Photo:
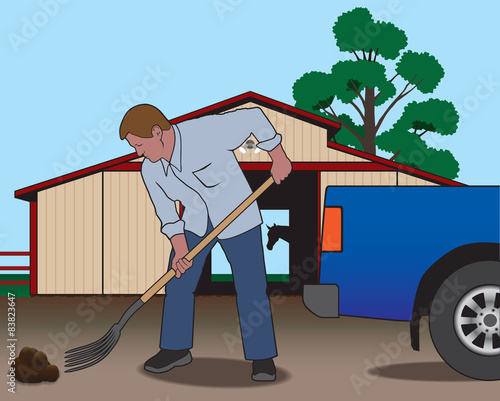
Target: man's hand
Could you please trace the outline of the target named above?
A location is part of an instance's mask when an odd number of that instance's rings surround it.
[[[185,271],[192,266],[193,262],[189,261],[184,258],[187,254],[189,250],[187,244],[184,234],[177,234],[171,238],[172,247],[173,247],[174,256],[172,262],[172,269],[174,269],[176,273],[175,276],[176,278],[180,278]]]
[[[269,154],[273,162],[271,169],[271,174],[276,184],[280,184],[290,173],[292,169],[292,166],[290,161],[286,155],[280,143],[279,145],[269,152]]]

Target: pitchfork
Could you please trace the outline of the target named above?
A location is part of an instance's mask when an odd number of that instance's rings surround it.
[[[115,323],[107,333],[101,338],[93,343],[66,351],[66,368],[71,368],[65,372],[73,372],[87,368],[96,364],[102,360],[110,353],[117,343],[120,337],[121,331],[130,318],[164,286],[175,276],[175,270],[171,268],[160,278],[138,299],[125,311],[118,323]],[[252,203],[275,181],[271,176],[270,178],[248,197],[218,225],[196,246],[184,257],[190,261],[218,235]]]

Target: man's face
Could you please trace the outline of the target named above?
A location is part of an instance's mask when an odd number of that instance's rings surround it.
[[[161,140],[161,135],[157,135],[153,132],[153,137],[149,138],[141,138],[129,133],[125,138],[128,142],[136,151],[139,156],[143,156],[153,162],[157,162],[162,156],[163,147],[163,143]]]

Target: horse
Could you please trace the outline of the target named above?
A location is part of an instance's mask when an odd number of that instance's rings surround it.
[[[272,250],[274,246],[279,239],[282,239],[290,244],[290,236],[291,232],[289,226],[280,226],[275,224],[271,227],[266,225],[269,230],[268,233],[268,238],[267,249]]]

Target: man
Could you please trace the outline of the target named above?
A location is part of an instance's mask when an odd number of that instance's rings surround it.
[[[262,220],[255,201],[190,262],[185,259],[185,255],[252,192],[233,153],[252,132],[259,142],[258,147],[269,152],[272,162],[271,174],[278,185],[291,172],[291,164],[280,144],[281,138],[259,108],[243,109],[219,115],[210,115],[172,125],[158,109],[151,105],[143,104],[132,108],[125,114],[120,127],[120,137],[127,140],[140,156],[144,156],[141,174],[162,225],[161,231],[170,239],[173,249],[168,267],[175,270],[177,280],[171,280],[166,286],[160,344],[160,352],[145,362],[144,369],[154,373],[160,373],[190,363],[193,338],[194,294],[206,258],[216,242],[220,243],[231,265],[237,297],[239,319],[247,322],[257,312],[263,321],[250,334],[242,336],[245,358],[252,361],[252,379],[258,381],[275,381],[276,371],[273,359],[277,354],[269,300],[265,290],[267,286],[260,228]],[[185,209],[181,219],[177,213],[174,201],[179,201]]]

